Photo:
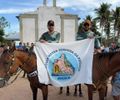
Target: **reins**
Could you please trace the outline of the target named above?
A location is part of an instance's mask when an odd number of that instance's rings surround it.
[[[12,84],[18,77],[22,71],[22,69],[21,69],[16,73],[16,77],[11,81],[9,82],[8,80],[7,85],[8,85]]]
[[[27,63],[30,63],[32,54],[28,52],[28,58],[24,61],[20,67],[23,68],[24,68],[25,65],[26,67]],[[33,71],[29,72],[25,70],[25,72],[26,72],[28,77],[34,77],[38,75],[36,68],[35,71],[33,68]]]

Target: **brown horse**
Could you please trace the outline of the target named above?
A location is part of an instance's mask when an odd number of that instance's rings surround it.
[[[37,92],[38,88],[40,88],[42,92],[43,96],[43,100],[47,100],[48,94],[48,85],[47,85],[40,83],[37,76],[38,76],[37,73],[36,57],[32,52],[31,54],[23,51],[19,51],[15,50],[14,53],[11,53],[7,50],[6,49],[2,55],[1,54],[0,63],[0,67],[4,69],[2,71],[0,68],[0,77],[2,77],[2,79],[6,79],[6,75],[7,76],[17,71],[18,67],[19,67],[24,70],[27,74],[28,79],[30,83],[30,85],[33,95],[33,100],[37,100]],[[8,67],[9,65],[9,68],[6,69],[5,66]],[[14,65],[14,67],[10,67],[12,65]],[[1,60],[2,59],[4,60]]]
[[[117,52],[103,53],[102,53],[94,55],[93,60],[93,72],[92,76],[93,84],[95,85],[86,85],[88,86],[88,90],[89,100],[92,100],[93,96],[92,98],[92,95],[94,88],[98,90],[99,92],[99,98],[100,100],[104,100],[105,94],[106,96],[107,83],[107,79],[111,76],[113,76],[116,72],[120,71],[120,51],[115,51]]]
[[[99,100],[104,100],[106,89],[107,84],[106,81],[107,79],[118,71],[120,71],[120,60],[119,62],[120,56],[120,52],[115,52],[111,53],[103,54],[98,54],[94,55],[93,64],[93,74],[92,79],[93,77],[93,84],[95,85],[88,85],[87,83],[88,89],[88,94],[89,100],[93,100],[92,95],[94,88],[96,88],[99,92]],[[36,62],[36,58],[34,54],[30,54],[22,51],[19,51],[15,50],[13,54],[10,55],[12,55],[14,54],[13,58],[9,61],[12,62],[12,66],[11,66],[9,71],[7,72],[12,73],[14,73],[16,70],[18,66],[22,68],[23,70],[27,72],[29,81],[30,81],[30,85],[33,92],[33,100],[36,100],[37,89],[38,87],[41,88],[43,95],[44,100],[47,100],[48,90],[48,89],[47,85],[46,85],[39,83],[37,76],[36,69],[37,71]]]

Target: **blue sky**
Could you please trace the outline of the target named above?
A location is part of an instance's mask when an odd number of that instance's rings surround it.
[[[17,16],[22,13],[23,13],[36,10],[39,6],[42,6],[43,0],[0,0],[0,16],[4,16],[7,20],[9,23],[10,21],[10,27],[5,29],[5,31],[6,33],[19,32],[19,23],[17,18],[15,17]],[[94,9],[99,7],[102,2],[107,3],[112,4],[111,9],[113,9],[117,8],[115,7],[120,5],[120,0],[56,0],[57,2],[57,6],[64,8],[65,12],[68,13],[72,14],[76,14],[82,19],[84,19],[86,15],[90,15],[94,17],[95,16]],[[52,6],[52,0],[47,0],[48,2],[48,6]]]

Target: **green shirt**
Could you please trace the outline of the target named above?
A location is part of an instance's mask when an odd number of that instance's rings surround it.
[[[86,39],[90,36],[94,36],[94,33],[92,31],[89,31],[85,32],[78,34],[78,37],[77,35],[76,40],[81,40]]]
[[[59,33],[55,31],[54,32],[50,34],[47,32],[43,33],[39,40],[44,40],[49,42],[50,43],[58,43],[60,39],[60,33]]]
[[[86,32],[80,33],[76,38],[76,40],[81,40],[86,39],[91,36],[91,37],[95,35],[94,34],[92,31],[88,31]],[[100,48],[100,43],[98,39],[96,38],[95,37],[94,47],[96,48]]]

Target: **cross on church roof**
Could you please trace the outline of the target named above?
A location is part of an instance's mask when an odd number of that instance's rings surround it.
[[[47,0],[43,0],[43,5],[46,6],[47,4]]]
[[[47,6],[47,0],[43,0],[43,5],[46,6]],[[56,7],[56,0],[53,0],[53,7]]]

